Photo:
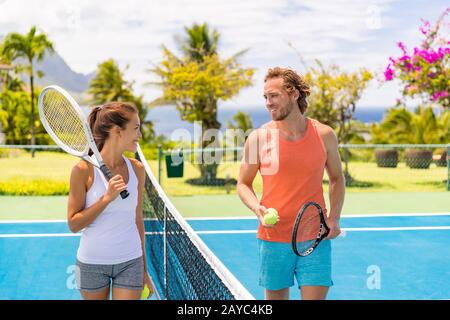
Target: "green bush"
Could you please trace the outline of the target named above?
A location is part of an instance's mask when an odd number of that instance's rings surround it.
[[[69,190],[69,186],[68,182],[47,180],[43,179],[35,180],[30,180],[13,179],[6,181],[0,181],[0,195],[9,195],[46,196],[63,195],[67,195]]]
[[[0,149],[0,158],[17,158],[22,155],[26,153],[26,151],[25,150],[15,149],[2,149],[4,148]]]

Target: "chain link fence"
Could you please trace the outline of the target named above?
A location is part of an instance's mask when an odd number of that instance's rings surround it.
[[[434,145],[384,145],[357,144],[353,145],[340,145],[339,148],[348,191],[422,192],[450,191],[450,173],[449,156],[450,144]],[[152,170],[169,196],[181,196],[236,193],[236,188],[243,148],[162,150],[143,149]],[[0,145],[0,195],[56,195],[67,194],[71,169],[78,159],[65,153],[57,146]],[[262,179],[258,173],[253,184],[255,192],[262,193]],[[325,170],[324,179],[324,188],[326,192],[329,182]]]
[[[450,190],[449,178],[450,174],[449,156],[450,145],[442,144],[417,145],[409,144],[385,145],[369,144],[344,144],[338,146],[346,179],[347,187],[361,189],[410,191],[435,190]],[[158,162],[157,173],[159,181],[163,186],[169,188],[181,183],[188,185],[203,186],[209,186],[228,193],[236,187],[240,164],[244,148],[190,149],[164,150],[160,148],[158,154]],[[261,191],[261,180],[256,179],[255,191]],[[328,184],[328,179],[325,173],[324,182]]]

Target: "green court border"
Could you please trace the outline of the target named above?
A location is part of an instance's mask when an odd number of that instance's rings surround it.
[[[347,193],[343,211],[343,215],[350,215],[400,213],[433,213],[450,212],[450,201],[448,192],[379,192],[375,193]],[[0,220],[55,220],[66,219],[67,196],[0,196]],[[183,216],[188,217],[229,217],[250,216],[254,214],[244,206],[237,195],[197,195],[199,196],[170,197],[174,204]],[[328,197],[325,193],[325,197],[328,207]]]

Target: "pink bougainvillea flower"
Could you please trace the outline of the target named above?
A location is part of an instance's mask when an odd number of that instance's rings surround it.
[[[388,64],[388,65],[385,71],[384,72],[385,80],[387,81],[391,81],[393,79],[393,75],[394,73],[392,69],[391,68],[391,64]]]

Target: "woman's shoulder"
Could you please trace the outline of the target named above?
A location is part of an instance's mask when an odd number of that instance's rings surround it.
[[[131,158],[127,158],[130,162],[133,167],[134,171],[135,169],[136,174],[140,175],[144,175],[145,171],[145,168],[141,161],[140,161],[136,159]]]
[[[87,181],[90,175],[93,174],[93,168],[94,166],[90,163],[84,160],[80,160],[79,162],[75,164],[72,168],[72,178],[76,181]]]
[[[89,174],[92,169],[93,165],[88,162],[84,160],[80,160],[79,162],[74,165],[72,169],[72,173],[83,176],[84,175],[89,175]]]

